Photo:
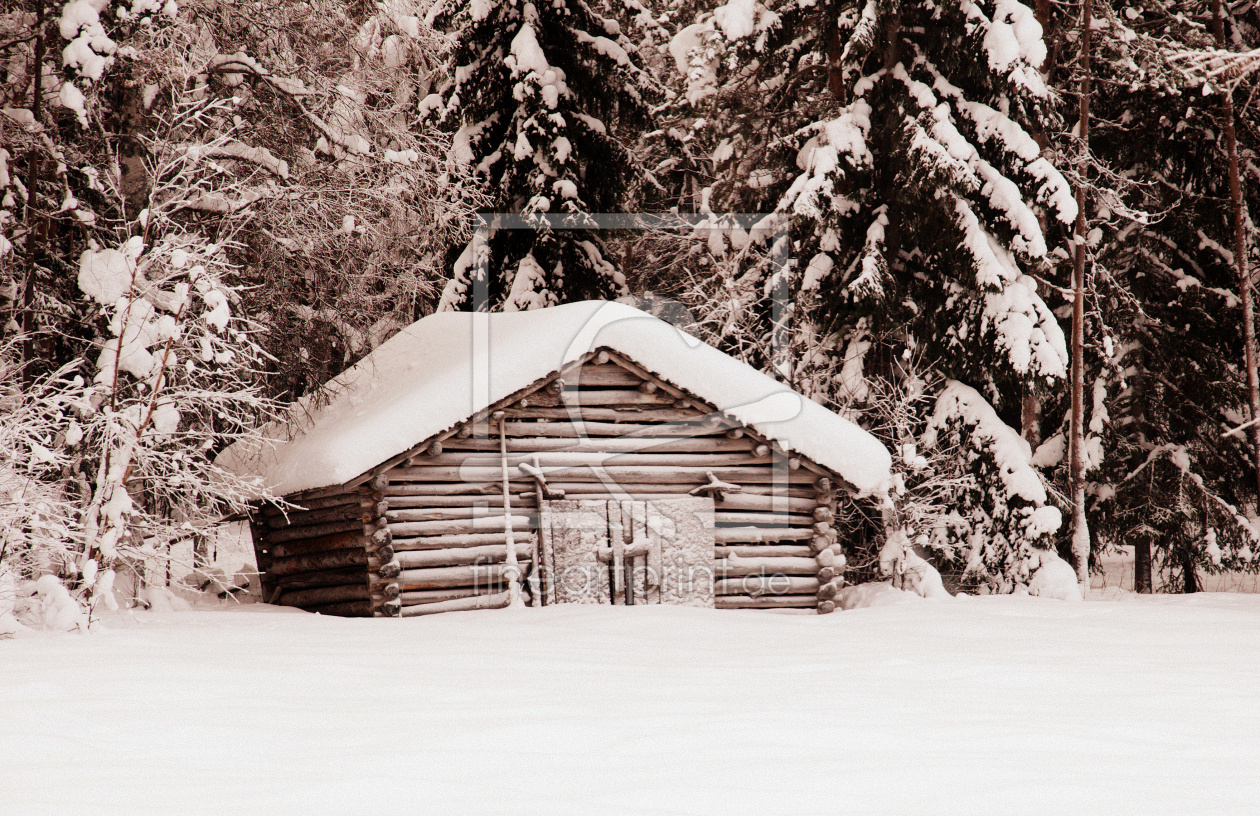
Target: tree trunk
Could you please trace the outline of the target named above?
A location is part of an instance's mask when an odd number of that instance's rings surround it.
[[[1078,210],[1073,239],[1075,247],[1072,275],[1073,303],[1071,333],[1071,407],[1069,427],[1069,473],[1072,527],[1072,552],[1082,592],[1087,592],[1089,584],[1089,561],[1091,542],[1085,511],[1084,392],[1084,364],[1083,355],[1086,243],[1086,228],[1087,180],[1089,164],[1090,68],[1092,0],[1083,0],[1080,25],[1080,68],[1078,125],[1080,140],[1079,180],[1076,195]]]
[[[1256,421],[1260,414],[1260,378],[1257,371],[1257,356],[1250,274],[1248,264],[1245,219],[1242,198],[1232,88],[1227,85],[1222,90],[1222,120],[1227,152],[1233,238],[1234,262],[1238,279],[1243,317],[1244,361],[1246,370],[1250,426],[1247,431],[1251,442],[1259,508],[1260,504],[1260,425]],[[1217,47],[1223,49],[1227,46],[1225,35],[1221,0],[1213,0],[1213,29]]]
[[[1181,554],[1183,577],[1183,590],[1186,594],[1201,592],[1201,587],[1199,582],[1192,552],[1188,549],[1183,549]]]
[[[24,387],[30,387],[34,380],[35,373],[34,360],[35,356],[34,333],[36,239],[39,229],[35,213],[37,202],[37,189],[42,162],[41,147],[35,147],[30,154],[27,182],[27,196],[25,217],[27,232],[24,244],[26,256],[26,270],[22,287],[21,336],[21,373]],[[34,120],[38,125],[42,112],[43,90],[43,64],[45,56],[47,35],[45,21],[46,14],[45,3],[41,1],[37,6],[37,38],[35,42],[31,110]]]
[[[1152,594],[1152,544],[1150,536],[1144,534],[1135,541],[1135,568],[1134,591],[1143,594]]]

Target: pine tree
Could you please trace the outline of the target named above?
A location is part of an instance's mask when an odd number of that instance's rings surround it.
[[[1031,10],[1018,2],[952,4],[792,0],[761,3],[733,0],[687,31],[691,62],[700,63],[716,37],[725,44],[712,58],[718,89],[696,106],[703,120],[694,137],[712,142],[716,181],[708,200],[714,211],[774,211],[790,219],[791,262],[786,270],[745,268],[734,291],[756,293],[749,305],[762,311],[764,328],[782,332],[792,353],[760,361],[815,397],[860,413],[868,399],[864,379],[906,387],[903,354],[930,361],[932,380],[959,379],[1013,420],[1027,391],[1058,386],[1068,375],[1064,334],[1032,277],[1049,269],[1050,241],[1060,240],[1078,212],[1070,188],[1033,135],[1057,126],[1056,100],[1036,70],[1046,56],[1040,26]],[[964,548],[997,529],[1001,554],[977,553],[994,588],[1009,589],[1028,580],[1026,549],[1049,546],[1048,527],[1022,537],[1009,533],[1025,523],[1022,504],[990,501],[981,489],[957,492],[961,520],[989,519],[970,534],[954,536]],[[898,447],[917,435],[906,427],[885,441]],[[947,559],[956,566],[972,564],[966,553]],[[1047,240],[1042,221],[1055,228]]]
[[[585,0],[563,0],[541,3],[486,0],[468,4],[438,24],[458,27],[452,83],[443,95],[426,101],[448,125],[457,126],[454,148],[459,159],[476,173],[495,211],[528,214],[580,214],[623,211],[630,185],[640,169],[620,139],[648,121],[650,103],[660,89],[639,64],[629,39],[621,36],[618,22],[599,16]],[[607,257],[600,239],[586,232],[550,230],[544,223],[534,230],[507,230],[491,223],[485,244],[474,238],[454,260],[452,277],[443,293],[440,309],[533,309],[573,300],[616,297],[625,291],[625,277]],[[483,269],[490,279],[475,279]],[[476,294],[484,286],[484,303]]]
[[[731,44],[723,62],[725,80],[713,106],[723,138],[714,197],[726,210],[775,209],[794,217],[792,255],[799,259],[796,279],[789,286],[805,315],[847,344],[861,319],[872,338],[894,335],[899,344],[924,345],[948,375],[974,383],[1000,404],[1014,400],[1027,383],[1048,386],[1067,374],[1062,332],[1027,273],[1043,263],[1049,249],[1034,207],[1041,205],[1053,221],[1068,225],[1077,212],[1066,181],[1044,157],[1028,129],[1052,124],[1051,95],[1035,69],[1045,55],[1039,27],[1030,9],[1017,2],[949,4],[787,0],[762,6],[740,0],[717,9],[712,22]]]

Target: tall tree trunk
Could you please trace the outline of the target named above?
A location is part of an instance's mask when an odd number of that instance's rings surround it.
[[[1226,144],[1233,230],[1233,251],[1243,316],[1244,359],[1246,370],[1251,425],[1248,432],[1253,451],[1253,462],[1257,487],[1257,506],[1260,510],[1260,423],[1256,422],[1260,414],[1260,378],[1257,371],[1257,353],[1245,223],[1242,198],[1232,88],[1227,85],[1222,90],[1222,108],[1223,130]],[[1213,29],[1217,47],[1222,49],[1226,48],[1222,0],[1213,0]]]
[[[22,288],[22,309],[20,319],[21,345],[21,370],[23,385],[28,387],[33,383],[35,372],[34,318],[35,300],[35,250],[39,224],[35,214],[37,203],[37,188],[42,164],[41,147],[37,146],[32,150],[29,160],[25,217],[27,231],[24,244],[26,257],[25,272]],[[41,1],[37,6],[37,15],[31,110],[34,119],[38,126],[42,112],[43,90],[43,65],[46,49],[46,16],[45,3]]]
[[[1069,473],[1072,525],[1072,552],[1083,593],[1088,591],[1091,542],[1085,511],[1084,391],[1084,366],[1083,353],[1087,217],[1086,213],[1089,160],[1089,139],[1091,79],[1091,40],[1092,0],[1083,0],[1080,20],[1079,97],[1079,112],[1078,129],[1080,140],[1079,178],[1076,194],[1078,213],[1074,229],[1074,253],[1072,275],[1073,302],[1071,332],[1071,408],[1069,426]]]

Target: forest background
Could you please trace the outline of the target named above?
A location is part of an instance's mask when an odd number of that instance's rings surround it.
[[[1260,402],[1251,299],[1255,228],[1248,215],[1260,186],[1255,75],[1260,12],[1249,2],[934,0],[535,0],[425,1],[16,0],[0,17],[0,536],[0,596],[54,595],[77,608],[115,604],[114,581],[243,509],[256,487],[215,467],[213,457],[300,398],[318,399],[323,384],[411,322],[438,309],[529,309],[589,298],[625,299],[678,325],[862,424],[896,453],[892,503],[878,518],[848,517],[850,579],[879,578],[895,557],[914,551],[967,591],[1021,592],[1052,552],[1072,561],[1083,581],[1102,556],[1133,546],[1140,589],[1196,591],[1202,573],[1260,570],[1257,500]],[[483,241],[471,241],[478,211],[539,214],[672,213],[700,217],[697,229],[506,231],[490,223]],[[226,592],[234,580],[197,563],[199,586]]]

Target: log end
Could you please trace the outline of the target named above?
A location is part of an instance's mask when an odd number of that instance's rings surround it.
[[[818,614],[829,614],[835,611],[835,603],[831,600],[822,600],[817,605],[817,610]]]

